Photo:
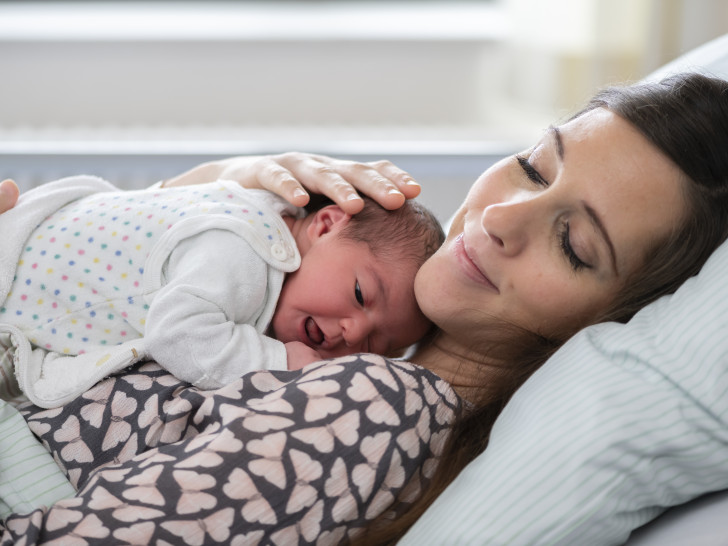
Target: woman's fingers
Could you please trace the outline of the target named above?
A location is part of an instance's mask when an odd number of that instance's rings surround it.
[[[14,207],[19,197],[19,190],[15,182],[9,178],[0,182],[0,213],[4,213]]]
[[[414,197],[419,194],[420,187],[409,174],[387,161],[379,161],[368,163],[336,159],[324,156],[297,153],[293,152],[276,156],[277,161],[283,166],[310,192],[323,194],[330,198],[348,213],[353,214],[361,210],[364,206],[359,193],[369,196],[387,209],[394,209],[402,206],[406,198]]]
[[[421,187],[408,173],[386,160],[377,161],[366,163],[360,163],[352,161],[341,160],[336,162],[335,167],[352,187],[375,200],[387,209],[396,209],[403,205],[406,199],[413,198],[420,194]]]
[[[271,191],[281,196],[296,206],[305,206],[309,201],[309,193],[322,194],[330,198],[349,214],[355,214],[363,208],[363,202],[353,187],[330,164],[331,158],[295,152],[260,157],[254,167],[256,175],[256,183],[261,187]]]
[[[357,190],[361,188],[356,181],[347,175],[346,169],[342,167],[343,163],[326,158],[325,163],[318,159],[306,162],[302,167],[306,167],[300,173],[301,181],[312,191],[326,195],[349,214],[355,214],[363,209],[364,203]]]
[[[281,196],[295,206],[302,207],[308,204],[310,197],[299,181],[293,176],[289,170],[284,167],[271,157],[262,157],[258,162],[258,168],[257,181],[260,186]]]
[[[421,191],[421,186],[413,179],[411,175],[386,159],[368,163],[384,177],[395,184],[398,190],[408,199],[417,197]]]
[[[368,163],[361,163],[350,161],[342,160],[337,163],[337,169],[353,190],[354,188],[358,191],[372,198],[385,208],[389,210],[399,208],[405,201],[405,196],[399,189],[396,183],[378,171],[374,164]]]

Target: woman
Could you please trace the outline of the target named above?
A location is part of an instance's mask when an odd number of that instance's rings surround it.
[[[204,434],[218,431],[230,418],[229,400],[243,396],[235,386],[206,400],[144,370],[149,386],[128,413],[164,423],[146,441],[130,442],[114,450],[102,449],[109,433],[98,439],[70,419],[97,399],[119,398],[116,420],[98,417],[99,422],[117,422],[125,413],[121,402],[134,396],[117,381],[53,417],[32,409],[29,422],[62,462],[85,455],[69,448],[71,440],[107,454],[71,475],[84,485],[77,498],[59,503],[45,516],[38,510],[29,518],[9,518],[7,528],[14,538],[55,538],[69,534],[102,540],[111,532],[114,512],[123,512],[130,501],[144,499],[146,514],[124,529],[167,539],[193,529],[200,543],[228,541],[236,531],[242,544],[259,539],[276,542],[295,536],[310,542],[335,543],[348,536],[369,544],[390,542],[400,536],[469,461],[485,448],[493,422],[514,391],[559,345],[584,326],[606,320],[625,321],[650,301],[673,290],[696,271],[728,234],[728,159],[723,152],[728,131],[728,82],[688,74],[653,85],[608,90],[598,95],[585,110],[561,126],[551,127],[533,148],[490,167],[474,184],[454,220],[445,244],[418,272],[415,288],[419,305],[440,330],[410,358],[421,367],[397,370],[398,363],[379,362],[375,372],[362,360],[315,365],[296,378],[275,377],[290,386],[327,376],[338,378],[331,391],[356,393],[364,375],[402,379],[395,384],[429,408],[431,419],[387,432],[387,446],[400,441],[399,448],[429,449],[443,461],[432,475],[431,458],[418,459],[422,471],[401,470],[401,459],[358,441],[324,470],[288,450],[287,436],[279,453],[258,455],[270,478],[281,461],[300,457],[291,478],[312,496],[298,502],[307,508],[294,523],[251,525],[245,515],[254,500],[272,501],[272,496],[235,490],[242,508],[195,516],[196,526],[180,517],[195,494],[230,492],[236,482],[229,467],[220,480],[193,479],[181,473],[189,461],[178,457],[202,446]],[[243,158],[204,165],[166,184],[192,183],[217,177],[234,178],[245,184],[263,183],[301,204],[306,200],[298,181],[315,191],[333,189],[333,197],[355,209],[350,183],[393,206],[418,191],[403,172],[386,162],[367,166],[320,157],[289,154],[270,158]],[[199,435],[176,444],[190,429],[172,435],[174,406],[190,406],[185,423],[198,423]],[[300,396],[300,384],[292,390],[259,389],[255,397],[269,391],[295,408],[307,408],[312,398]],[[335,509],[349,491],[361,493],[362,480],[371,485],[365,502],[351,513]],[[172,523],[149,491],[161,488],[163,479],[169,481],[166,495],[178,500]],[[334,471],[350,457],[364,457],[351,473]],[[368,391],[360,425],[379,399]],[[72,529],[58,526],[61,511],[80,523]],[[370,381],[390,406],[395,403],[385,385]],[[127,462],[93,473],[95,467],[115,459]],[[423,496],[419,494],[419,474],[431,481]],[[405,443],[411,429],[425,444]],[[165,456],[178,468],[165,474]],[[141,478],[147,467],[158,469],[156,476]],[[128,444],[134,458],[119,457]],[[280,496],[291,498],[291,490],[279,486]],[[399,408],[403,418],[413,413],[409,406]],[[316,400],[336,397],[317,391]],[[158,415],[151,409],[170,402]],[[324,476],[314,485],[310,473]],[[329,432],[341,423],[330,419]],[[249,481],[250,472],[235,475]],[[452,426],[445,448],[442,442]],[[241,383],[262,383],[244,378]]]

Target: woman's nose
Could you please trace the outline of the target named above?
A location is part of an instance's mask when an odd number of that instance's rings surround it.
[[[505,253],[509,255],[515,255],[522,251],[527,245],[536,219],[537,211],[531,200],[515,200],[491,205],[485,208],[483,212],[481,222],[484,230],[492,241],[496,245]]]

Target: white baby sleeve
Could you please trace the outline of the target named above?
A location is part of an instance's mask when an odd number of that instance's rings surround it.
[[[255,253],[245,240],[229,231],[213,229],[183,240],[170,255],[165,268],[162,286],[152,297],[145,328],[145,340],[149,355],[176,376],[204,389],[218,388],[255,369],[286,369],[286,354],[284,344],[264,335],[268,322],[258,320],[261,315],[271,315],[263,311],[276,303],[283,280],[283,272],[272,275],[275,281],[271,287],[271,272],[266,262]]]

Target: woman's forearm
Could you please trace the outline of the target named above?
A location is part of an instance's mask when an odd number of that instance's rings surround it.
[[[244,187],[252,189],[262,187],[255,176],[251,176],[252,166],[259,158],[258,156],[241,156],[226,159],[211,161],[200,164],[181,174],[166,180],[162,183],[164,187],[193,185],[211,182],[223,178],[233,179]]]
[[[165,181],[164,186],[188,185],[209,182],[222,178],[235,181],[247,188],[260,188],[272,191],[296,206],[305,206],[309,199],[308,192],[326,195],[348,213],[353,214],[361,210],[363,203],[358,192],[368,195],[388,209],[395,209],[402,205],[405,199],[417,197],[421,188],[409,174],[386,160],[364,163],[299,152],[289,152],[284,154],[261,156],[240,156],[204,163],[178,176]]]

